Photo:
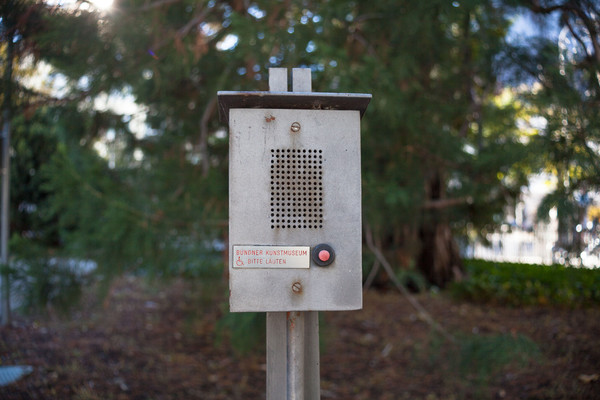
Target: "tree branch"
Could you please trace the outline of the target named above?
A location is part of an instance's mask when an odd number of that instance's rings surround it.
[[[441,209],[448,208],[460,205],[467,204],[471,204],[473,201],[472,197],[468,196],[459,198],[442,199],[430,200],[426,202],[422,207],[424,210]]]
[[[573,11],[583,22],[587,29],[594,49],[594,58],[600,67],[600,48],[599,33],[596,29],[593,22],[590,19],[582,10],[578,8],[574,8]],[[587,49],[582,43],[582,47],[586,50],[587,55]],[[574,35],[575,34],[569,25],[569,28]]]
[[[530,8],[532,12],[542,14],[548,14],[559,10],[565,13],[571,12],[581,19],[589,32],[594,50],[594,55],[596,60],[600,65],[600,42],[598,38],[598,33],[591,20],[580,7],[573,5],[580,3],[576,2],[569,2],[548,7],[544,7],[539,4],[539,0],[533,0]],[[577,37],[574,32],[569,23],[567,21],[567,25],[572,33]],[[590,5],[592,9],[594,8]]]
[[[586,57],[591,57],[587,50],[587,47],[581,38],[577,33],[570,22],[567,20],[565,22],[568,28],[571,33],[575,38],[585,53]]]
[[[433,328],[439,332],[445,338],[452,343],[456,343],[456,338],[447,331],[439,324],[432,317],[423,306],[419,303],[415,297],[411,295],[394,274],[393,269],[379,248],[374,244],[372,231],[369,225],[365,223],[365,238],[367,246],[381,264],[392,281],[401,293],[418,312],[421,317]]]
[[[204,111],[201,121],[200,127],[199,148],[200,153],[201,157],[202,167],[202,176],[205,177],[207,176],[210,164],[209,165],[208,143],[208,135],[209,131],[208,127],[208,123],[211,117],[214,113],[216,109],[217,101],[217,97],[213,96],[207,105]]]
[[[165,45],[172,40],[179,40],[188,34],[190,30],[201,22],[205,19],[207,13],[207,9],[205,9],[193,18],[187,23],[182,27],[177,30],[175,34],[171,36],[166,38],[158,43],[153,49],[155,51],[161,48]]]
[[[567,4],[560,4],[548,7],[541,6],[539,2],[539,0],[533,0],[530,8],[533,12],[541,14],[549,14],[555,11],[559,10],[564,11],[568,10],[572,10],[575,8]]]

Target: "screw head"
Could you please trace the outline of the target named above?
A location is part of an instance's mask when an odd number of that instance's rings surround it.
[[[300,282],[294,282],[292,285],[292,291],[296,294],[298,294],[302,292],[302,286]]]
[[[301,126],[299,122],[293,122],[291,125],[291,131],[295,133],[299,132],[301,128]]]

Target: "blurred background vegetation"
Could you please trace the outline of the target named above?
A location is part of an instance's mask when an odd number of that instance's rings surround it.
[[[540,205],[540,217],[557,210],[559,247],[577,257],[585,246],[576,230],[600,189],[600,11],[594,0],[437,0],[416,2],[396,0],[347,1],[272,0],[112,0],[5,0],[0,7],[2,132],[10,132],[10,198],[9,255],[2,268],[4,280],[29,298],[22,304],[31,308],[66,303],[92,280],[104,282],[125,273],[161,279],[183,277],[212,285],[226,282],[228,133],[218,117],[216,93],[220,90],[268,90],[268,67],[310,67],[314,91],[371,93],[374,97],[362,121],[363,227],[408,285],[443,287],[466,274],[482,274],[477,263],[465,268],[461,248],[477,239],[486,241],[514,211],[529,178],[543,172],[558,182]],[[485,299],[481,287],[492,287],[514,300],[523,288],[478,278],[478,285],[454,289],[468,297]],[[554,298],[532,283],[536,298],[552,302]],[[378,262],[365,251],[365,277]],[[597,216],[589,229],[598,238]],[[597,289],[587,297],[598,299]]]

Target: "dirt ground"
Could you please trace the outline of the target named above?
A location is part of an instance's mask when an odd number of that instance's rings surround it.
[[[399,292],[370,290],[364,294],[363,311],[322,313],[321,390],[324,399],[600,399],[600,308],[571,310],[534,307],[520,308],[473,304],[452,300],[445,292],[420,294],[417,298],[439,324],[457,339],[456,343],[445,340],[435,332]],[[12,326],[0,329],[0,365],[31,365],[34,371],[14,384],[0,388],[0,399],[74,399],[78,400],[111,399],[264,399],[266,376],[264,344],[244,355],[234,352],[226,336],[217,343],[217,324],[224,312],[223,303],[215,304],[213,296],[181,280],[164,286],[149,285],[129,276],[114,283],[107,297],[100,299],[90,296],[79,309],[66,316],[53,313],[42,317],[19,317]],[[507,345],[515,353],[506,359]]]

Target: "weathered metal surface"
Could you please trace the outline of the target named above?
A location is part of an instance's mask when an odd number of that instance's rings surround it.
[[[287,400],[305,400],[305,379],[304,375],[305,369],[305,313],[301,312],[287,312],[287,343],[288,375]]]
[[[315,311],[310,312],[303,312],[305,319],[305,347],[304,374],[305,380],[304,384],[305,400],[320,400],[320,366],[319,343],[319,313]]]
[[[289,313],[283,312],[267,312],[267,400],[276,400],[292,398],[298,398],[301,392],[305,400],[320,400],[319,341],[319,327],[318,312],[312,311],[297,312],[304,319],[303,348],[299,348],[297,343],[290,343],[291,330],[298,334],[296,327],[288,322]],[[270,69],[269,81],[271,90],[287,91],[287,69]],[[293,84],[294,90],[302,89],[310,91],[310,71],[294,69],[293,76],[300,79],[295,79]],[[299,370],[297,366],[290,365],[294,358],[288,356],[290,346],[295,352],[302,351],[304,371]],[[303,295],[302,281],[294,281],[291,288],[292,292],[297,295]],[[289,130],[294,133],[298,133],[302,130],[299,122],[293,122]],[[294,393],[292,386],[297,388],[299,384],[303,384],[299,393]],[[273,122],[276,117],[270,116],[265,119],[266,122]],[[298,381],[298,373],[303,373],[303,382]]]
[[[355,110],[359,111],[361,118],[364,113],[372,97],[371,94],[341,93],[313,92],[276,92],[254,91],[250,92],[238,91],[218,91],[219,109],[219,113],[221,121],[228,122],[230,117],[229,110],[238,108],[291,109],[320,110]]]
[[[235,109],[230,109],[230,291],[230,309],[235,312],[250,311],[288,311],[353,310],[362,308],[360,138],[360,115],[358,110]],[[318,267],[312,261],[309,269],[234,268],[236,259],[232,246],[308,246],[312,248],[321,243],[329,244],[335,250],[335,261],[327,267]],[[296,282],[301,282],[302,294],[294,293],[290,287]],[[295,122],[301,126],[299,132],[292,132],[291,127]]]
[[[283,92],[288,92],[288,68],[269,68],[269,87],[270,91]]]
[[[292,68],[292,92],[312,92],[311,70],[307,68]]]
[[[305,400],[320,400],[320,368],[319,345],[319,317],[318,312],[303,312],[295,313],[304,316],[304,347],[303,352],[304,372],[300,371],[297,366],[288,365],[296,358],[288,356],[288,347],[291,325],[288,320],[290,313],[284,312],[267,312],[267,385],[266,396],[267,400],[280,400],[289,398],[288,378],[291,369],[295,374],[304,373],[303,390]],[[292,345],[297,349],[290,352],[299,351],[298,343]],[[298,333],[296,323],[293,328]]]
[[[266,326],[267,336],[266,341],[267,379],[266,396],[267,400],[281,400],[287,398],[287,365],[288,361],[287,356],[287,312],[268,312],[266,316]]]

